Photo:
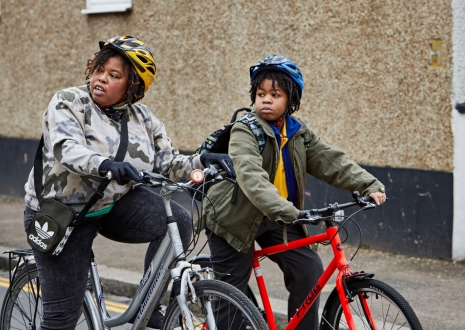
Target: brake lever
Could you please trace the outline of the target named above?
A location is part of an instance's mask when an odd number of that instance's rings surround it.
[[[317,217],[312,217],[300,219],[296,219],[293,223],[293,225],[300,224],[304,224],[317,225],[321,222],[322,218],[323,217],[315,216]]]
[[[363,210],[367,210],[376,208],[376,204],[372,203],[372,201],[375,201],[369,196],[365,196],[367,197],[357,197],[357,203],[361,208]]]
[[[369,204],[363,207],[362,206],[362,210],[367,210],[376,208],[376,205],[372,203],[367,203]]]
[[[167,178],[162,175],[157,173],[145,171],[141,171],[140,173],[141,177],[141,183],[138,183],[133,186],[133,188],[139,185],[148,184],[153,185],[151,186],[157,187],[161,186],[163,181],[167,180],[165,179]]]
[[[144,171],[142,171],[141,174],[142,180],[149,179],[154,179],[163,181],[167,179],[166,177],[160,174],[152,172]]]

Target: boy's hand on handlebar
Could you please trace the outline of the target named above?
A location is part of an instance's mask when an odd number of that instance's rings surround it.
[[[236,177],[236,174],[234,170],[232,161],[228,154],[212,153],[203,153],[200,157],[201,164],[205,167],[207,167],[212,164],[217,164],[226,172],[229,177],[234,178]]]
[[[374,192],[376,193],[371,193],[369,196],[373,199],[376,204],[379,205],[383,204],[386,200],[387,198],[385,193],[381,192]]]
[[[104,175],[109,171],[112,173],[111,178],[115,180],[118,184],[123,185],[127,183],[131,180],[140,181],[141,179],[140,175],[137,169],[132,165],[128,162],[117,162],[110,160],[106,160],[99,166],[99,174]]]

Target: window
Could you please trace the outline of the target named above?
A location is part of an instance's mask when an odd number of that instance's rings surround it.
[[[121,12],[126,12],[132,8],[132,0],[86,0],[86,9],[82,9],[81,12],[83,14],[96,14],[100,13]]]

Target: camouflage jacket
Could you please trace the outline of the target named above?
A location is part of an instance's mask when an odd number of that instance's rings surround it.
[[[78,213],[96,190],[102,179],[98,171],[100,164],[107,159],[114,160],[120,141],[120,130],[121,124],[105,115],[90,97],[87,85],[61,90],[55,94],[43,116],[43,123],[42,127],[44,136],[43,159],[43,189],[42,194],[44,198],[54,198],[73,207]],[[129,162],[137,169],[157,172],[177,181],[187,179],[192,169],[202,168],[199,155],[183,156],[175,149],[166,133],[164,124],[152,114],[148,107],[136,102],[128,110],[128,147],[124,161]],[[96,211],[105,207],[118,200],[131,189],[134,181],[122,186],[113,181],[107,187],[103,198],[96,203],[90,211]],[[33,168],[25,185],[25,204],[34,210],[38,210],[38,201],[35,194]]]

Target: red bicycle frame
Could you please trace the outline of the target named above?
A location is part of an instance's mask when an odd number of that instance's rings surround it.
[[[349,300],[346,294],[343,284],[343,276],[352,274],[347,261],[342,245],[338,231],[338,227],[334,226],[330,226],[326,228],[326,233],[316,235],[290,242],[287,244],[280,244],[258,250],[254,250],[253,268],[266,316],[268,325],[271,330],[277,330],[276,324],[267,291],[262,272],[260,267],[259,258],[294,249],[325,241],[329,241],[332,247],[334,257],[326,268],[316,284],[307,296],[290,321],[285,328],[285,330],[291,330],[295,329],[321,292],[337,268],[339,272],[336,279],[336,287],[341,304],[349,329],[354,330],[356,329],[349,306]],[[362,297],[362,304],[367,315],[370,323],[374,325],[366,300]],[[376,325],[371,327],[376,330]]]

